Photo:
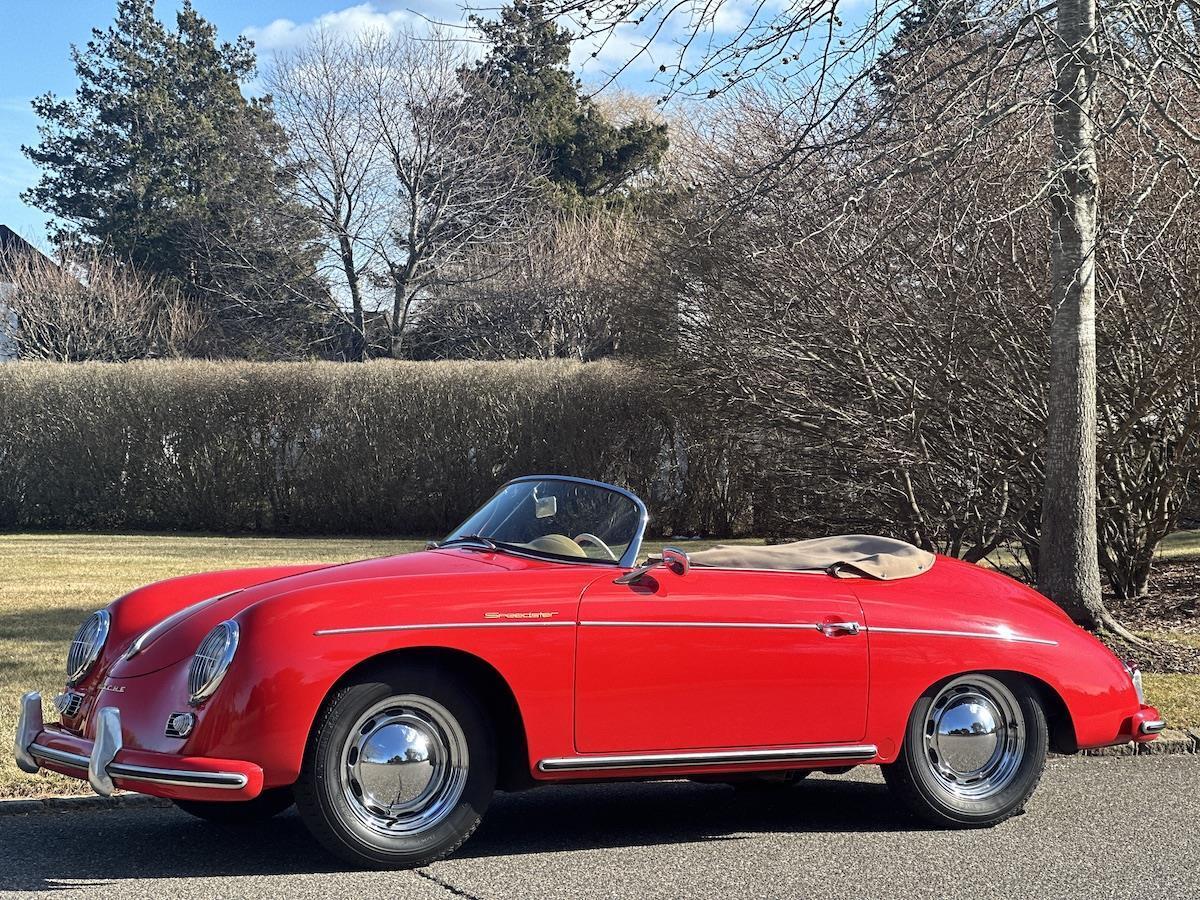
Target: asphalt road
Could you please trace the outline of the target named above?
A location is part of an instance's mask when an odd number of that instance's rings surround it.
[[[0,896],[26,895],[203,898],[379,897],[448,900],[455,897],[508,898],[854,897],[1004,897],[1200,897],[1200,756],[1151,758],[1052,760],[1027,813],[991,831],[936,832],[920,827],[892,802],[875,769],[864,768],[841,778],[814,777],[795,788],[759,796],[685,782],[551,788],[498,797],[479,832],[455,857],[416,872],[351,871],[312,842],[294,811],[256,829],[224,828],[200,822],[168,807],[0,816]]]

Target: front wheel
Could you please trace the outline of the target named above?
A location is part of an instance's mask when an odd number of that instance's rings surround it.
[[[1042,775],[1048,746],[1048,732],[1045,716],[1035,691],[1023,679],[974,673],[955,677],[923,693],[911,712],[902,750],[895,763],[883,766],[884,777],[891,790],[922,818],[941,827],[985,827],[995,825],[1022,811]]]
[[[295,791],[297,806],[308,828],[330,850],[351,863],[378,868],[403,868],[421,866],[452,853],[474,832],[493,795],[496,776],[496,757],[492,726],[467,685],[452,675],[428,665],[404,665],[374,672],[340,689],[319,714]]]

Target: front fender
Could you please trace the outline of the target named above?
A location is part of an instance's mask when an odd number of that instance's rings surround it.
[[[134,640],[144,632],[167,617],[208,598],[278,578],[311,570],[321,566],[292,566],[233,569],[172,578],[137,588],[112,602],[107,608],[112,618],[109,635],[98,662],[77,688],[84,691],[102,682]]]
[[[523,578],[518,599],[513,599],[513,586],[492,575],[460,576],[440,586],[441,592],[403,580],[391,583],[321,585],[264,599],[237,614],[241,637],[236,657],[218,692],[200,711],[190,753],[251,760],[263,767],[266,787],[293,783],[300,771],[308,737],[321,706],[342,678],[361,663],[412,649],[442,649],[467,654],[495,670],[512,691],[525,726],[531,764],[545,756],[572,755],[572,681],[578,589],[563,590],[560,572],[544,578]],[[539,620],[503,619],[505,611],[524,612],[533,606],[548,615]]]

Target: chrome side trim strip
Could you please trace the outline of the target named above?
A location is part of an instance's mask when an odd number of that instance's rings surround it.
[[[795,623],[791,622],[779,623],[686,621],[633,621],[589,620],[578,623],[582,626],[629,627],[709,628],[745,628],[768,629],[802,629],[813,630],[821,628],[817,623]]]
[[[873,626],[869,626],[866,630],[882,633],[905,634],[958,637],[996,640],[1008,642],[1017,642],[1032,643],[1053,646],[1058,646],[1058,641],[1014,634],[929,629]]]
[[[704,752],[669,754],[603,755],[543,759],[536,766],[542,772],[567,771],[585,771],[672,768],[774,762],[793,762],[820,760],[864,760],[877,756],[876,745],[831,745],[784,749]]]
[[[113,762],[108,765],[107,771],[110,776],[126,780],[188,786],[227,789],[239,789],[245,787],[248,779],[244,774],[225,772],[207,772],[149,767]],[[84,771],[88,769],[90,761],[88,757],[35,744],[29,748],[31,754],[36,758]]]
[[[551,627],[574,626],[576,622],[569,620],[562,621],[493,621],[386,625],[323,629],[316,630],[313,635],[318,636],[378,632],[441,629],[514,627]]]
[[[821,630],[821,623],[807,622],[739,622],[588,620],[577,622],[565,621],[490,621],[385,625],[322,629],[316,630],[313,635],[320,636],[378,632],[470,628],[519,627],[563,627],[576,625],[594,627],[699,628],[733,628]],[[1058,641],[1022,635],[933,629],[871,626],[862,625],[858,631],[913,635],[958,637],[1057,646]]]

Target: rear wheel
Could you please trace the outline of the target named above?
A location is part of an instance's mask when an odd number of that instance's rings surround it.
[[[496,779],[496,754],[491,724],[467,684],[429,665],[405,665],[374,672],[336,692],[318,717],[295,792],[298,807],[307,826],[328,849],[352,863],[381,868],[418,867],[446,856],[460,846],[476,828],[491,799]]]
[[[903,747],[895,763],[882,767],[885,779],[892,791],[917,814],[931,823],[945,827],[982,827],[995,825],[1023,810],[1043,771],[1048,744],[1048,732],[1045,716],[1035,691],[1023,679],[975,673],[957,676],[930,689],[916,703],[910,716]]]
[[[288,809],[294,802],[291,787],[282,787],[265,790],[257,797],[249,801],[223,802],[173,800],[174,805],[193,816],[209,821],[224,824],[252,824],[262,822]]]

